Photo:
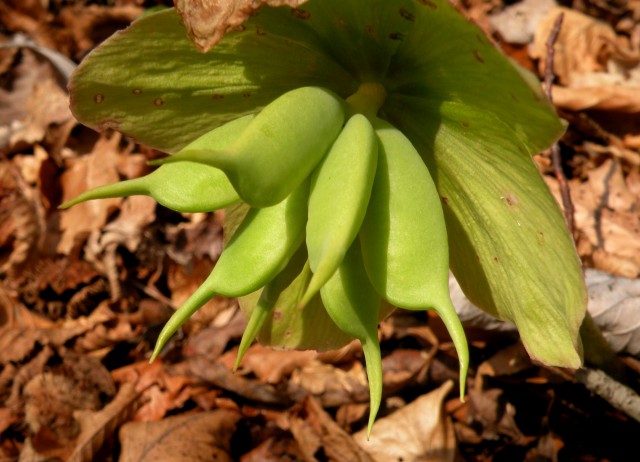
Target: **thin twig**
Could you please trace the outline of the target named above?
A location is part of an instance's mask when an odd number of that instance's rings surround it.
[[[618,382],[599,370],[585,368],[576,372],[576,377],[577,381],[583,384],[591,391],[597,394],[608,402],[614,407],[640,423],[640,396],[630,388]]]
[[[558,182],[563,204],[566,223],[571,235],[575,237],[574,212],[574,208],[568,184],[562,168],[559,145],[557,141],[551,148],[552,163],[555,175]],[[546,95],[550,103],[553,103],[552,92],[552,84],[554,77],[554,68],[555,44],[558,38],[562,25],[564,15],[561,12],[558,16],[546,43],[547,52],[545,70],[545,85]]]

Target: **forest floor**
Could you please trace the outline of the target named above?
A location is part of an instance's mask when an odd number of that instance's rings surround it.
[[[365,443],[363,431],[368,413],[368,388],[361,349],[354,343],[336,352],[285,352],[252,345],[238,373],[231,370],[246,321],[235,301],[219,297],[207,304],[181,329],[158,360],[149,365],[149,356],[163,323],[206,276],[221,252],[223,214],[180,215],[143,198],[97,201],[61,212],[59,203],[92,186],[142,174],[153,151],[113,132],[100,134],[78,124],[70,113],[66,85],[69,71],[97,44],[161,1],[125,0],[6,0],[0,3],[0,378],[0,461],[170,461],[351,461],[388,460],[419,461],[638,461],[639,422],[587,389],[578,373],[532,363],[518,339],[507,333],[470,327],[471,363],[467,401],[461,404],[456,391],[458,368],[455,351],[437,316],[398,311],[380,325],[385,394],[372,441]],[[584,266],[634,281],[640,275],[640,1],[566,0],[561,11],[546,1],[527,2],[518,13],[503,11],[511,3],[500,0],[466,0],[458,5],[505,53],[544,80],[545,45],[559,12],[566,14],[556,41],[554,103],[570,127],[558,145],[574,206],[576,243]],[[617,356],[623,383],[640,390],[640,318],[617,319],[625,327]],[[561,201],[549,151],[535,157],[548,185]],[[620,317],[619,304],[630,297],[640,313],[640,290],[636,285],[611,308],[611,317]]]

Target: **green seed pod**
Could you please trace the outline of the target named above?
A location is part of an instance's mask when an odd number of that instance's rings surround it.
[[[262,328],[284,290],[292,284],[292,283],[301,272],[307,262],[307,253],[302,245],[289,262],[284,270],[279,273],[272,281],[267,284],[261,292],[258,300],[250,315],[240,343],[236,360],[234,366],[234,371],[238,368],[241,361],[250,345],[255,339]]]
[[[160,204],[175,211],[189,213],[214,211],[238,202],[240,199],[225,174],[217,168],[192,162],[179,162],[162,166],[146,176],[113,184],[98,187],[85,192],[76,198],[61,205],[60,209],[64,209],[85,201],[99,199],[137,195],[146,195],[152,197]],[[253,114],[235,120],[213,130],[190,143],[188,149],[200,149],[205,146],[215,149],[224,149],[237,139],[253,118]]]
[[[225,172],[241,198],[253,207],[266,207],[278,203],[307,178],[326,153],[339,133],[344,121],[344,102],[330,91],[317,87],[302,87],[284,94],[263,109],[255,118],[232,145],[225,149],[186,148],[175,155],[161,160],[155,163],[174,162],[184,160],[199,162],[219,168]]]
[[[361,342],[365,358],[370,391],[370,411],[367,434],[370,435],[380,404],[382,396],[382,368],[380,348],[378,340],[378,321],[381,303],[380,297],[370,283],[362,262],[362,256],[359,241],[354,241],[338,269],[320,291],[321,297],[327,312],[331,318],[342,331],[356,338]]]
[[[450,300],[448,286],[448,266],[449,260],[446,228],[439,196],[426,166],[409,140],[398,130],[386,122],[378,119],[374,124],[379,141],[379,158],[371,198],[360,234],[365,268],[374,287],[387,301],[399,307],[412,310],[431,309],[437,312],[446,326],[458,350],[461,372],[461,394],[463,394],[464,380],[468,364],[468,349],[464,332]]]
[[[351,117],[323,161],[312,175],[309,204],[309,215],[306,230],[306,239],[310,265],[314,274],[301,303],[305,303],[315,295],[336,270],[357,235],[363,220],[370,197],[378,155],[377,139],[372,126],[368,119],[360,113]]]
[[[236,297],[249,294],[261,288],[275,277],[286,265],[303,241],[308,197],[308,182],[305,182],[283,201],[275,206],[259,209],[251,209],[240,225],[224,250],[210,275],[182,306],[172,315],[160,334],[151,360],[155,359],[166,342],[187,319],[205,303],[216,295],[223,295],[229,297]]]

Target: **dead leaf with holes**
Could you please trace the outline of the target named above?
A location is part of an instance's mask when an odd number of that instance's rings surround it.
[[[189,414],[167,418],[159,422],[129,422],[120,429],[120,439],[122,447],[120,462],[148,461],[161,462],[172,462],[178,460],[185,462],[199,462],[203,460],[203,455],[207,455],[206,460],[215,460],[219,462],[232,461],[230,453],[231,447],[231,440],[236,430],[236,426],[241,417],[237,412],[221,409],[208,412]]]
[[[419,398],[392,414],[376,421],[371,434],[371,438],[367,442],[366,429],[355,434],[354,438],[376,461],[385,462],[392,460],[402,460],[408,462],[453,462],[456,454],[456,443],[453,424],[443,409],[444,400],[453,388],[453,381],[448,381],[437,389]]]
[[[188,32],[189,38],[200,51],[205,52],[214,47],[223,37],[226,32],[240,26],[257,10],[264,5],[273,7],[287,5],[295,8],[308,0],[176,0],[175,5],[178,12],[181,16]]]

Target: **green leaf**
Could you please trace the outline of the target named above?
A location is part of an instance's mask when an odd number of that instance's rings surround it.
[[[560,136],[564,127],[538,88],[522,77],[526,71],[519,70],[488,43],[479,30],[460,16],[446,2],[433,0],[437,8],[424,8],[416,23],[429,24],[414,30],[398,51],[386,84],[390,89],[383,113],[410,138],[427,163],[443,202],[449,237],[451,267],[465,293],[473,302],[493,315],[515,322],[530,355],[543,363],[577,368],[581,363],[578,330],[585,312],[586,296],[579,260],[557,204],[539,175],[530,155],[546,147]]]
[[[328,88],[345,97],[357,89],[357,84],[349,74],[329,56],[315,34],[303,20],[295,20],[289,8],[264,8],[245,25],[242,31],[230,32],[210,53],[200,54],[188,39],[179,17],[172,9],[142,18],[123,31],[116,33],[90,54],[79,66],[70,83],[73,112],[82,123],[97,129],[114,128],[146,144],[170,153],[175,152],[201,135],[226,122],[246,114],[255,112],[287,91],[303,86],[319,86]]]

